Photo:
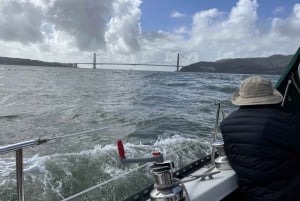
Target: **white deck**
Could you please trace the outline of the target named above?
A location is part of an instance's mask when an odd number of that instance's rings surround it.
[[[232,170],[223,170],[219,173],[212,176],[215,179],[202,181],[200,179],[193,181],[185,183],[185,185],[189,195],[191,201],[218,201],[222,199],[238,188],[237,179],[236,173]],[[199,175],[206,171],[208,169],[206,168],[201,168],[201,169],[193,173],[192,175]],[[218,171],[215,167],[212,171],[213,172]]]

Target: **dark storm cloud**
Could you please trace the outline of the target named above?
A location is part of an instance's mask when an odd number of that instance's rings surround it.
[[[110,15],[112,11],[112,0],[83,0],[57,0],[48,9],[47,13],[47,17],[48,21],[54,24],[56,30],[60,30],[66,32],[75,37],[79,49],[84,50],[93,50],[102,49],[105,45],[105,41],[104,34],[106,29],[106,25],[109,20],[111,16]]]
[[[41,8],[34,5],[28,2],[21,2],[13,0],[11,1],[2,1],[0,4],[0,40],[11,41],[17,41],[22,43],[35,42],[40,41],[44,38],[40,30],[42,25],[43,15]]]

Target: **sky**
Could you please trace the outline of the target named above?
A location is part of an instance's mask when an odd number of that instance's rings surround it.
[[[213,61],[226,58],[261,57],[277,54],[294,54],[300,45],[300,2],[295,0],[0,0],[0,56],[72,63],[81,62],[92,62],[93,53],[97,52],[97,62],[176,64],[177,54],[180,53],[180,66],[200,61]]]

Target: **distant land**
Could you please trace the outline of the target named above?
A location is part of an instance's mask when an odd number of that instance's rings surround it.
[[[274,55],[267,57],[245,58],[226,59],[218,60],[214,62],[206,62],[202,61],[185,66],[180,69],[181,72],[201,72],[222,73],[226,73],[249,74],[261,74],[278,75],[282,73],[284,69],[289,63],[293,55]]]
[[[180,69],[180,72],[200,72],[223,73],[251,74],[264,74],[277,75],[281,74],[290,61],[293,55],[274,55],[267,57],[243,58],[226,59],[218,60],[214,62],[208,62],[202,61],[185,66]],[[13,65],[36,66],[62,67],[77,67],[73,64],[54,62],[47,62],[36,60],[18,58],[0,57],[0,64]]]
[[[60,67],[76,67],[72,64],[65,63],[53,62],[47,62],[36,60],[26,59],[18,58],[0,57],[0,65],[6,64],[7,65],[16,65],[33,66],[43,66]]]

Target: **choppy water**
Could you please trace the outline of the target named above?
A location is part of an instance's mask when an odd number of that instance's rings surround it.
[[[96,129],[113,126],[114,128],[100,130],[76,137],[62,138],[31,148],[24,150],[25,186],[25,199],[32,201],[52,201],[61,200],[95,185],[106,181],[123,173],[122,177],[73,200],[96,200],[119,201],[151,183],[152,179],[148,166],[128,174],[123,174],[136,167],[136,164],[128,165],[121,165],[118,159],[116,145],[116,139],[123,139],[128,157],[136,157],[149,156],[154,149],[162,152],[166,159],[174,160],[177,167],[181,167],[208,153],[215,120],[216,107],[213,103],[220,101],[228,114],[234,107],[229,103],[231,95],[247,75],[191,73],[159,72],[88,69],[82,69],[11,66],[0,66],[0,137],[0,146],[37,138],[49,138]],[[12,201],[17,199],[15,173],[15,158],[14,153],[0,155],[0,201]],[[276,82],[277,76],[264,76]],[[165,115],[159,119],[153,117]],[[127,122],[133,123],[122,127]]]

